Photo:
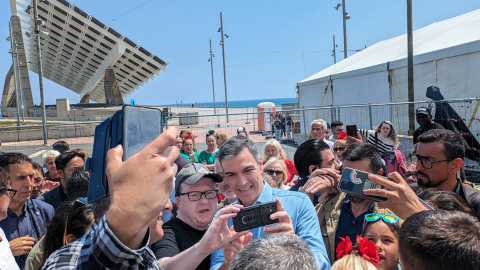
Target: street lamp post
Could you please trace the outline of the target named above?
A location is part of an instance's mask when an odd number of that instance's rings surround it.
[[[214,110],[214,114],[216,114],[215,94],[214,83],[213,63],[213,58],[214,56],[212,52],[212,48],[211,39],[210,40],[210,57],[209,61],[211,65],[211,71],[212,81],[213,99]]]
[[[344,44],[344,59],[348,58],[347,57],[347,41],[346,24],[346,19],[347,21],[346,15],[349,15],[346,12],[345,4],[345,0],[342,0],[343,16],[343,26]]]
[[[220,29],[221,35],[221,42],[220,44],[222,47],[223,64],[224,78],[225,97],[226,115],[226,122],[229,123],[228,108],[227,89],[226,75],[225,62],[224,40],[223,27],[222,12],[220,12],[220,19],[221,25]]]
[[[41,54],[40,28],[42,22],[39,18],[38,13],[37,0],[33,0],[34,16],[34,20],[35,28],[34,32],[36,36],[37,54],[39,82],[42,113],[43,134],[44,140],[44,145],[48,145],[48,136],[46,122],[46,115],[44,95],[43,82],[43,72]]]

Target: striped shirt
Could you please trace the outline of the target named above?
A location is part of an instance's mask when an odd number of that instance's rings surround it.
[[[381,133],[377,133],[377,141],[375,137],[375,133],[373,130],[359,129],[359,133],[363,136],[367,138],[367,142],[376,147],[379,153],[383,156],[385,151],[390,151],[393,146],[394,148],[394,141],[390,138],[384,138],[379,134]]]

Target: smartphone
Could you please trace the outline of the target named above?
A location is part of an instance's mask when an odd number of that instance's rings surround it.
[[[269,203],[264,203],[247,207],[238,212],[236,217],[233,217],[233,222],[235,232],[239,232],[276,223],[278,222],[278,219],[272,220],[270,219],[270,215],[277,212],[276,202],[267,202]]]
[[[154,140],[162,133],[162,112],[158,109],[145,107],[131,106],[123,106],[122,144],[124,152],[123,159],[124,161],[137,153]]]
[[[369,189],[386,189],[382,186],[372,181],[368,178],[369,173],[362,171],[350,168],[344,168],[342,174],[342,175],[337,188],[338,190],[346,193],[367,199],[375,201],[384,201],[387,199],[383,197],[372,196],[363,194],[363,191]]]
[[[349,136],[356,137],[357,135],[357,126],[355,125],[347,125],[346,128],[348,137]]]

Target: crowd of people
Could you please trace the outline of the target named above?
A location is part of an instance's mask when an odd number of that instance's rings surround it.
[[[297,148],[292,161],[288,159],[278,139],[266,141],[263,152],[249,138],[245,128],[237,128],[237,136],[228,137],[224,132],[212,130],[205,131],[206,149],[200,153],[195,141],[196,137],[191,131],[169,128],[137,154],[123,162],[121,145],[108,151],[106,172],[110,193],[107,197],[90,203],[86,200],[90,174],[82,168],[88,154],[80,149],[70,150],[65,142],[60,142],[43,154],[43,165],[38,164],[22,153],[2,153],[0,161],[0,269],[262,269],[380,269],[385,270],[410,269],[480,269],[480,191],[469,186],[461,176],[465,149],[462,139],[455,133],[427,122],[431,117],[429,108],[417,108],[417,121],[422,126],[415,132],[417,141],[408,168],[405,156],[398,150],[399,140],[392,123],[383,120],[374,130],[358,130],[357,134],[347,135],[342,122],[317,119],[311,123],[311,137]],[[252,207],[264,203],[273,203],[277,210],[267,215],[273,224],[242,231],[235,230],[234,218]],[[345,167],[366,172],[371,185],[362,192],[378,200],[339,191],[337,187]],[[258,216],[245,214],[241,220],[259,220]]]

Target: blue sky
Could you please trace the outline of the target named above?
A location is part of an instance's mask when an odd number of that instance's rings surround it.
[[[74,4],[169,63],[167,70],[124,99],[127,103],[134,98],[138,104],[154,105],[179,103],[208,102],[212,101],[212,88],[209,58],[209,39],[212,39],[212,48],[214,55],[215,96],[217,101],[224,100],[223,70],[219,28],[221,11],[223,15],[224,32],[230,36],[225,42],[228,100],[236,100],[295,97],[295,87],[297,82],[333,64],[332,50],[333,46],[332,36],[335,35],[338,46],[337,62],[343,60],[343,30],[341,8],[337,12],[333,7],[342,0],[318,0],[284,1],[280,0],[208,1],[187,1],[141,0],[135,1],[115,0],[94,1],[90,0],[77,1],[69,0]],[[346,8],[352,19],[347,21],[348,50],[357,50],[384,40],[406,33],[406,1],[364,0],[346,0]],[[413,2],[413,30],[480,8],[480,0],[421,0]],[[10,43],[4,39],[9,35],[8,24],[10,13],[9,1],[0,1],[0,77],[3,85],[5,76],[11,64]],[[69,98],[71,103],[79,103],[81,96],[52,82],[45,80],[45,94],[46,104],[54,104],[56,98]],[[34,103],[40,104],[37,73],[30,73]]]

